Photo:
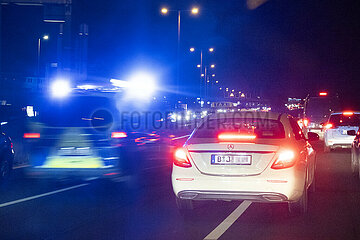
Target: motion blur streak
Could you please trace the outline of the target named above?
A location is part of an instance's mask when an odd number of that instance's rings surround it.
[[[247,0],[247,5],[248,9],[253,10],[259,7],[266,2],[268,1],[266,0]]]

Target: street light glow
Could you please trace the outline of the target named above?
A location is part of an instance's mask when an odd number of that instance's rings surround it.
[[[50,89],[52,96],[56,98],[62,98],[67,96],[71,91],[72,90],[70,85],[69,81],[62,79],[60,79],[55,81],[51,84]]]
[[[168,13],[168,9],[166,8],[162,8],[161,11],[162,14],[167,14]]]
[[[204,77],[204,74],[201,74],[201,77]]]
[[[209,48],[209,52],[213,52],[214,50],[214,48]]]
[[[199,64],[198,63],[197,68],[200,68],[202,66]]]
[[[211,68],[215,68],[215,64],[211,64],[210,68],[211,66]]]
[[[191,13],[195,15],[199,13],[199,8],[195,7],[193,9],[192,7]]]
[[[127,93],[130,98],[139,99],[146,99],[152,97],[152,94],[155,92],[156,88],[155,79],[151,74],[143,72],[139,72],[130,77],[127,87]]]
[[[48,40],[49,39],[49,35],[44,35],[43,38],[43,40]]]
[[[212,74],[212,77],[215,77],[215,74]]]
[[[192,46],[190,49],[190,52],[194,52],[195,50],[194,46],[193,48]]]

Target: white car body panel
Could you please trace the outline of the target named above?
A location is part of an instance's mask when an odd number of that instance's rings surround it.
[[[173,165],[172,178],[172,184],[175,195],[180,198],[198,200],[214,199],[215,200],[240,199],[264,202],[288,202],[297,201],[302,195],[304,190],[304,186],[309,187],[313,180],[315,168],[315,152],[305,140],[295,140],[287,115],[281,115],[280,122],[284,125],[285,135],[285,139],[258,139],[251,143],[227,142],[217,142],[203,143],[207,141],[200,139],[198,144],[196,141],[188,141],[183,147],[187,149],[190,156],[191,167],[186,168]],[[253,161],[251,165],[210,165],[210,159],[212,154],[238,154],[251,155]],[[292,149],[298,152],[300,156],[295,165],[291,167],[283,169],[272,169],[271,166],[277,158],[279,149]],[[267,119],[277,119],[280,115],[271,113],[270,115],[262,114],[260,116]],[[232,150],[227,149],[229,144],[234,145]]]
[[[351,136],[347,135],[347,131],[351,130],[355,130],[356,132],[360,129],[359,128],[358,126],[336,126],[338,127],[327,129],[325,130],[324,137],[324,143],[326,147],[334,148],[338,147],[345,148],[351,148],[351,145],[354,139],[354,136]],[[343,113],[334,113],[330,115],[338,115]],[[359,112],[355,112],[354,114],[360,114]]]

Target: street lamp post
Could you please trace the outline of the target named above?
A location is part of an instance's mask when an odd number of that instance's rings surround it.
[[[189,12],[193,15],[197,15],[199,12],[199,8],[195,7],[191,8],[193,9],[187,10],[179,10],[181,9],[176,10],[172,10],[167,8],[163,8],[161,9],[161,13],[164,15],[168,14],[168,12],[177,12],[177,72],[176,85],[176,89],[177,95],[179,92],[180,74],[180,50],[181,32],[181,13],[184,12]]]
[[[40,73],[40,63],[41,47],[41,42],[42,38],[44,40],[48,40],[49,38],[49,36],[47,35],[45,35],[40,38],[38,38],[37,56],[37,74],[39,77]]]
[[[200,99],[204,98],[204,102],[208,94],[208,87],[209,83],[208,76],[208,68],[206,65],[204,68],[203,58],[204,54],[203,53],[203,49],[200,49],[200,64],[197,65],[198,68],[200,68]],[[214,52],[214,48],[212,47],[208,49],[209,54]],[[195,52],[195,48],[191,46],[190,51],[191,52]],[[216,65],[212,64],[208,67],[213,68],[215,68],[215,66]],[[203,84],[204,86],[204,91],[203,88]],[[204,79],[204,80],[202,79],[203,77]]]

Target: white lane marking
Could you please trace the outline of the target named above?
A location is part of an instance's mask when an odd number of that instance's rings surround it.
[[[245,211],[251,204],[252,203],[251,201],[247,201],[245,200],[221,223],[210,233],[203,239],[206,240],[216,240],[222,236],[225,232]]]
[[[42,194],[37,195],[25,198],[12,201],[0,204],[0,208],[5,207],[12,205],[39,198],[51,195],[62,192],[67,191],[78,188],[86,186],[90,184],[91,183],[84,183],[82,184],[77,185],[70,187],[61,189],[49,192]]]

